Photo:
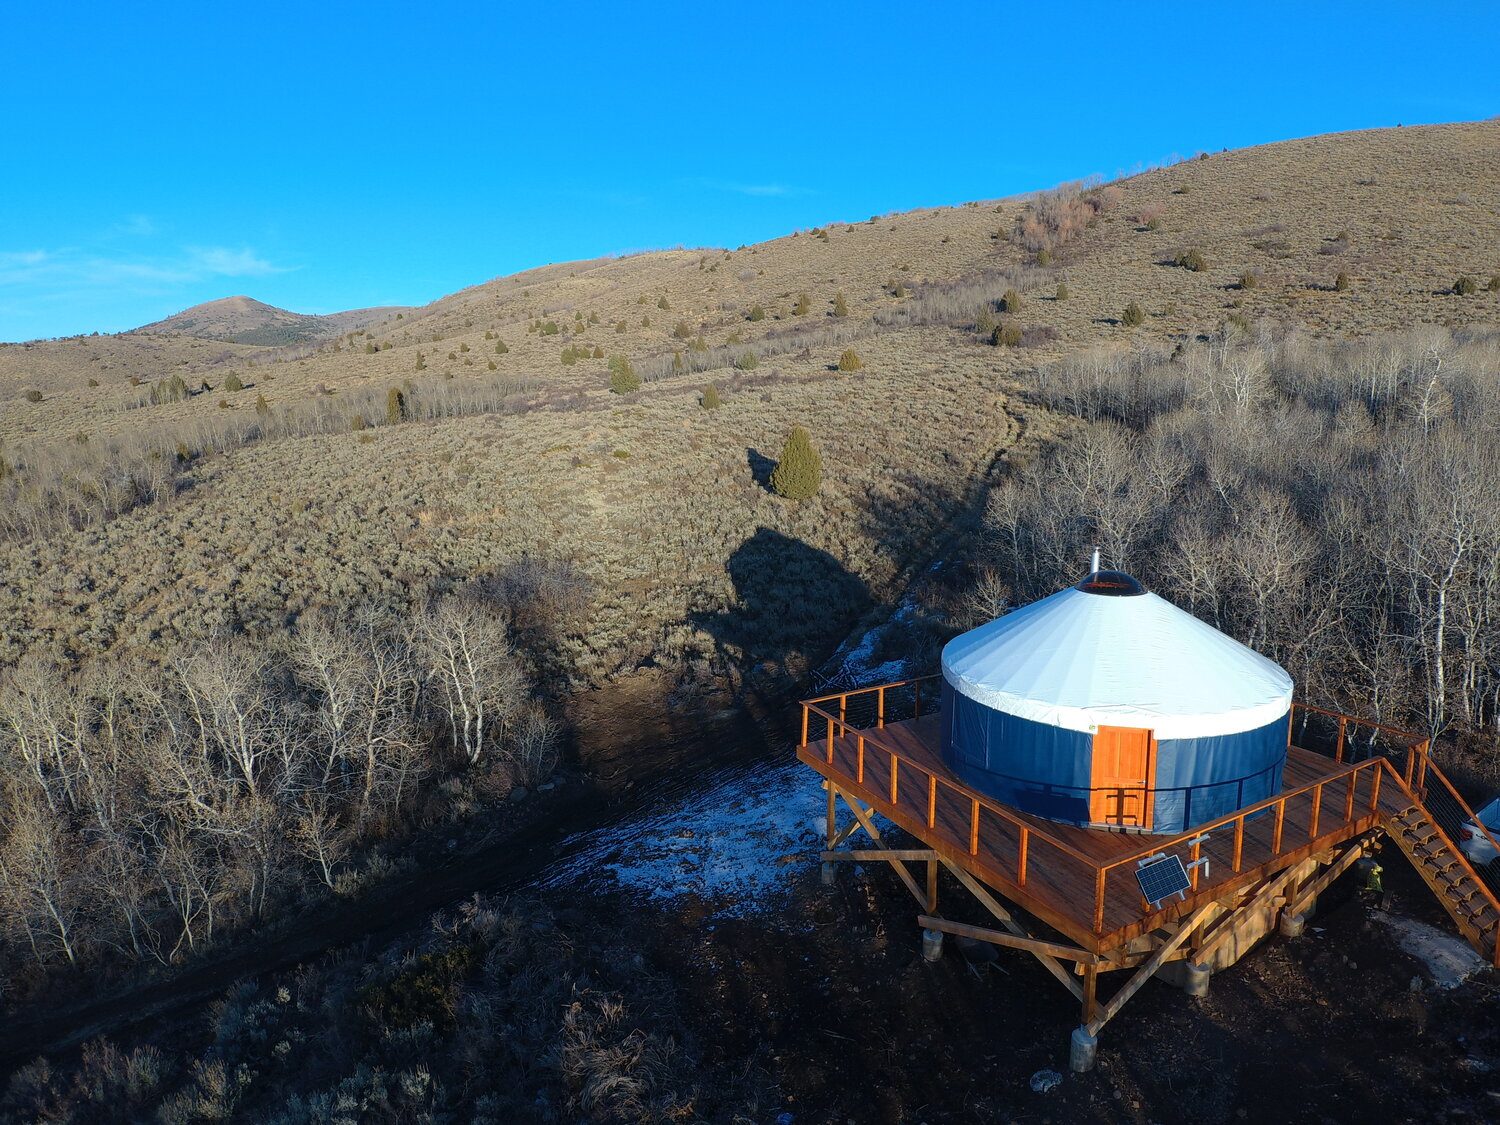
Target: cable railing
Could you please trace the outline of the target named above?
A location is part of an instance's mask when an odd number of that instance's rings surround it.
[[[1416,736],[1311,707],[1305,711],[1334,719],[1330,757],[1343,768],[1317,781],[1271,797],[1173,835],[1145,837],[1143,846],[1105,864],[1021,815],[901,752],[884,732],[889,725],[931,714],[939,707],[938,675],[824,695],[803,702],[802,748],[818,737],[826,765],[836,767],[839,739],[849,739],[853,749],[851,780],[870,792],[876,784],[880,801],[918,827],[943,836],[1022,891],[1042,864],[1068,869],[1052,872],[1054,883],[1093,882],[1092,930],[1097,936],[1114,930],[1108,907],[1113,899],[1117,915],[1139,920],[1135,866],[1153,855],[1183,848],[1193,890],[1216,866],[1234,876],[1300,850],[1312,848],[1321,837],[1376,817],[1387,758],[1368,751],[1374,744],[1365,727],[1407,740]],[[1416,779],[1426,775],[1426,764],[1407,742],[1408,760],[1396,776]],[[1300,718],[1305,732],[1309,718],[1294,713],[1288,735],[1295,739]]]

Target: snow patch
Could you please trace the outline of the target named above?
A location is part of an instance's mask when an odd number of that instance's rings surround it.
[[[1417,920],[1377,911],[1374,916],[1390,929],[1394,938],[1401,949],[1425,964],[1436,985],[1443,989],[1452,989],[1486,966],[1486,962],[1464,941]]]
[[[795,878],[816,862],[823,843],[827,797],[818,774],[796,761],[733,771],[621,823],[572,837],[563,845],[571,855],[548,869],[540,880],[541,887],[580,886],[598,890],[621,889],[652,902],[694,898],[707,907],[711,918],[749,917],[781,906]]]
[[[915,598],[909,594],[883,623],[867,631],[853,648],[832,658],[838,662],[838,670],[831,679],[832,683],[855,685],[876,685],[899,681],[906,677],[905,661],[900,659],[873,664],[874,652],[882,637],[889,628],[912,619],[918,611]]]

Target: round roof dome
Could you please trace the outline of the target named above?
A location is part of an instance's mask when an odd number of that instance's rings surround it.
[[[1158,739],[1195,738],[1257,730],[1287,713],[1293,697],[1292,679],[1279,665],[1145,589],[1134,579],[1118,572],[1099,571],[1080,583],[950,640],[942,654],[943,677],[954,690],[984,706],[1055,727],[1087,732],[1101,725],[1151,728]]]

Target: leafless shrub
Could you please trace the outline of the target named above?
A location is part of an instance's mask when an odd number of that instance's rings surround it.
[[[1045,402],[1095,421],[1076,441],[1033,463],[995,494],[990,513],[991,562],[1023,602],[1049,592],[1075,575],[1091,543],[1105,544],[1107,564],[1131,569],[1169,596],[1288,665],[1310,696],[1427,731],[1487,729],[1500,718],[1500,689],[1486,632],[1500,619],[1500,602],[1489,589],[1489,560],[1500,556],[1500,524],[1493,519],[1492,491],[1500,488],[1500,454],[1470,438],[1500,407],[1490,374],[1500,362],[1500,333],[1425,330],[1337,345],[1314,343],[1300,336],[1224,335],[1170,357],[1159,351],[1087,353],[1043,369],[1038,384]]]

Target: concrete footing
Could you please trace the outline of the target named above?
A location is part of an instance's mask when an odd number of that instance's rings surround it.
[[[820,880],[823,886],[833,886],[836,882],[836,864],[829,862],[825,862],[821,864]]]
[[[1187,962],[1184,966],[1183,989],[1189,997],[1202,997],[1208,994],[1212,971],[1208,966]]]
[[[1297,938],[1303,935],[1306,923],[1306,915],[1301,913],[1293,914],[1283,913],[1280,922],[1280,931],[1283,937],[1290,938]]]
[[[1075,1073],[1084,1073],[1094,1069],[1097,1053],[1097,1037],[1088,1033],[1085,1027],[1081,1026],[1074,1029],[1071,1035],[1069,1063],[1071,1070]]]
[[[935,962],[941,959],[943,952],[944,933],[938,930],[924,929],[922,936],[922,957],[929,962]]]

